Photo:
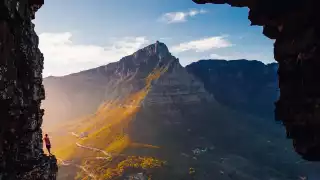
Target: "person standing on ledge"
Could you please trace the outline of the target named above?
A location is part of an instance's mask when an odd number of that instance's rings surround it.
[[[45,137],[43,139],[45,142],[46,148],[48,151],[50,156],[51,155],[52,155],[50,151],[51,145],[50,140],[47,133],[46,135],[45,133]]]

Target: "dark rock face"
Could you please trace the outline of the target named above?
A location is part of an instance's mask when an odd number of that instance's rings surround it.
[[[275,59],[279,64],[278,74],[279,78],[280,96],[276,104],[276,118],[282,121],[286,128],[288,138],[293,139],[293,144],[296,151],[305,159],[319,161],[320,159],[320,130],[319,104],[318,100],[320,97],[320,73],[319,68],[320,64],[318,60],[320,57],[319,38],[320,31],[319,26],[320,17],[318,9],[320,2],[316,0],[294,0],[290,1],[266,0],[192,0],[197,3],[211,3],[222,4],[227,3],[233,6],[242,7],[246,7],[250,8],[249,17],[252,25],[258,25],[263,26],[263,34],[272,39],[276,40],[274,46],[274,55]]]
[[[37,9],[41,7],[44,1],[30,0],[22,0],[18,1],[12,0],[5,0],[0,3],[0,95],[0,112],[1,116],[0,125],[0,179],[13,180],[19,179],[46,180],[54,180],[56,176],[57,170],[56,160],[54,156],[50,157],[45,156],[42,149],[42,132],[41,128],[43,111],[40,107],[41,100],[44,100],[44,89],[42,83],[43,55],[38,48],[38,37],[34,30],[34,25],[31,21]]]
[[[228,107],[234,109],[258,116],[259,117],[270,118],[274,118],[274,103],[278,97],[277,71],[278,65],[274,63],[266,65],[259,61],[237,60],[228,61],[222,60],[201,60],[187,66],[186,68],[188,72],[194,75],[202,81],[207,91],[213,94],[219,103]]]

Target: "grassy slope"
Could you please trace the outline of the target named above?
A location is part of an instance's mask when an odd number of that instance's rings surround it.
[[[114,179],[121,176],[124,172],[124,170],[129,168],[129,167],[143,170],[152,169],[161,166],[163,162],[157,159],[150,157],[128,156],[121,154],[123,150],[129,147],[134,148],[160,148],[152,145],[136,143],[131,141],[126,131],[128,124],[132,119],[140,108],[141,103],[149,92],[152,81],[160,77],[160,75],[168,69],[164,68],[162,69],[154,70],[146,79],[146,84],[145,88],[131,95],[123,101],[107,102],[101,106],[95,114],[90,117],[74,121],[51,128],[45,128],[46,131],[51,132],[53,148],[53,152],[61,163],[60,174],[61,180],[65,173],[63,169],[67,169],[72,172],[77,171],[78,173],[76,177],[82,179]],[[106,157],[106,155],[100,152],[79,147],[76,143],[85,146],[100,149],[112,154],[112,159],[97,159],[94,157]],[[88,136],[84,138],[79,138],[75,136],[83,132],[87,132]],[[68,163],[72,160],[72,165],[67,166],[63,166],[63,163]],[[69,166],[78,166],[78,168],[73,168]],[[71,173],[71,177],[76,175]],[[64,178],[70,178],[70,175]]]

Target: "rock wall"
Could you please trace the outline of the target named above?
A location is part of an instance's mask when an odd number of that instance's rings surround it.
[[[20,179],[29,180],[52,180],[56,179],[57,167],[55,156],[45,156],[43,151],[41,123],[44,111],[40,107],[41,102],[44,98],[44,88],[42,83],[43,56],[38,47],[39,40],[34,30],[34,25],[31,21],[34,17],[35,12],[39,9],[44,2],[40,0],[2,0],[0,3],[0,108],[1,117],[0,122],[0,180],[15,180]]]
[[[320,60],[319,62],[320,54],[319,41],[320,31],[319,26],[320,14],[317,9],[320,5],[320,1],[316,0],[292,0],[288,1],[270,0],[192,0],[195,2],[201,4],[207,3],[224,4],[226,3],[238,7],[249,7],[249,18],[251,25],[256,25],[263,26],[263,34],[268,37],[276,40],[274,44],[274,55],[275,59],[279,64],[278,74],[280,91],[280,97],[276,104],[275,115],[277,120],[281,120],[286,127],[288,138],[292,138],[295,150],[305,159],[313,161],[320,161],[320,100]]]

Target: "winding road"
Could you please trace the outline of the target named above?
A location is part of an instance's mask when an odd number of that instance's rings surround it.
[[[105,151],[101,149],[87,146],[82,145],[78,143],[76,143],[77,146],[81,148],[88,149],[93,151],[100,152],[107,156],[109,157],[107,158],[112,158],[112,155],[109,153],[108,153]]]
[[[93,147],[82,145],[80,143],[76,142],[75,144],[77,144],[75,145],[81,148],[88,149],[94,151],[103,153],[103,154],[108,157],[105,157],[109,159],[112,158],[112,155],[109,153],[101,149]],[[79,135],[73,132],[71,132],[72,135],[77,137],[78,138],[82,139],[83,138]],[[99,157],[100,159],[102,158],[100,157]]]
[[[92,151],[99,152],[105,155],[106,156],[102,156],[92,157],[99,160],[108,160],[108,161],[112,159],[112,155],[109,153],[101,149],[87,146],[81,144],[77,142],[75,143],[77,147],[90,150]],[[60,165],[63,166],[74,166],[80,169],[85,172],[88,176],[94,179],[96,179],[96,176],[88,170],[84,166],[76,164],[71,161],[66,161],[59,158],[56,159],[59,161],[60,161]],[[83,138],[79,135],[73,132],[71,132],[71,136],[72,135],[78,138],[82,139]]]

